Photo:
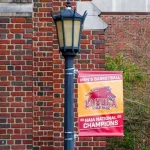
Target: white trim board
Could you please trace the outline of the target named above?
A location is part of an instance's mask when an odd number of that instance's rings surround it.
[[[88,15],[87,16],[85,20],[85,22],[83,28],[83,29],[87,30],[86,29],[88,30],[89,29],[93,30],[106,29],[108,25],[98,16],[101,14],[100,8],[99,10],[98,7],[96,7],[93,3],[89,2],[77,2],[77,12],[82,15],[83,15],[83,13],[87,10]]]
[[[150,12],[150,0],[94,0],[91,2],[103,12]]]
[[[0,0],[0,3],[32,3],[32,0]]]
[[[33,7],[32,3],[22,3],[24,4],[16,3],[0,3],[0,12],[4,13],[5,12],[9,13],[10,12],[32,12],[33,11]]]
[[[20,16],[25,17],[31,17],[32,16],[32,12],[0,12],[0,17],[22,17]]]

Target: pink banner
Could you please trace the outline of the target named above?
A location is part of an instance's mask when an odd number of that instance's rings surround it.
[[[79,72],[78,81],[78,120],[79,136],[124,136],[123,129],[123,92],[122,72],[96,71],[82,71],[84,72]]]
[[[112,114],[110,115],[103,115],[93,116],[79,117],[78,119],[79,125],[78,125],[80,129],[80,136],[111,136],[116,136],[117,133],[117,136],[123,136],[123,122],[122,117],[123,119],[123,114]]]

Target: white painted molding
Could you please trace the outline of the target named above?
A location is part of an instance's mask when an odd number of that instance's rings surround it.
[[[0,12],[0,16],[3,17],[22,17],[20,16],[25,17],[31,17],[32,16],[32,12]]]
[[[89,2],[77,2],[77,12],[80,14],[82,14],[87,10],[88,15],[87,16],[85,20],[85,22],[83,28],[83,29],[87,30],[86,29],[96,30],[101,29],[106,29],[108,25],[98,16],[101,14],[100,8],[99,10],[98,7],[96,7],[93,3]]]
[[[77,12],[81,12],[79,13],[82,14],[87,10],[88,11],[88,15],[92,16],[99,15],[101,13],[100,9],[95,6],[90,2],[77,2]]]
[[[150,12],[150,0],[94,0],[91,2],[103,12]]]
[[[0,3],[32,3],[32,0],[0,0]]]
[[[0,3],[0,12],[4,13],[5,12],[9,13],[10,12],[32,12],[33,8],[32,3],[26,3],[22,4],[16,3]]]

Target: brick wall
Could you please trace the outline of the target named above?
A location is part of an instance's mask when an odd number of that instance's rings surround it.
[[[139,55],[143,55],[144,52],[146,56],[150,54],[148,45],[150,42],[150,19],[150,15],[146,13],[102,13],[102,17],[105,22],[109,24],[108,28],[105,33],[105,38],[106,42],[105,45],[106,53],[112,55],[116,54],[120,52],[124,52],[126,55],[131,57],[134,59]]]
[[[61,8],[62,10],[67,3],[61,1],[43,0],[33,0],[33,16],[26,16],[14,17],[0,17],[0,112],[1,110],[0,119],[0,149],[5,150],[11,150],[15,149],[22,150],[53,150],[63,150],[63,118],[64,112],[63,108],[64,86],[64,59],[58,51],[58,42],[56,36],[56,30],[54,24],[50,15],[50,11],[58,12]],[[83,32],[81,39],[81,53],[75,59],[75,68],[81,70],[103,70],[104,66],[105,48],[104,31],[92,31],[88,30]],[[76,150],[102,150],[106,147],[105,138],[97,138],[88,137],[84,138],[76,138]],[[74,86],[75,88],[75,132],[77,135],[77,90],[76,77]],[[71,6],[76,7],[76,1],[74,0]]]
[[[54,121],[53,126],[53,131],[54,149],[59,150],[61,150],[63,145],[63,120],[64,112],[63,108],[64,104],[63,97],[64,99],[64,89],[63,91],[64,83],[63,85],[64,79],[63,69],[64,67],[64,60],[61,56],[58,51],[58,47],[57,43],[53,45],[56,47],[52,50],[54,51],[53,58],[53,63],[54,67],[53,74],[53,85],[54,89],[53,93],[54,97],[53,102],[53,112],[54,116],[53,117]],[[104,67],[104,31],[83,31],[81,39],[81,54],[77,55],[75,59],[75,68],[79,70],[102,70]],[[104,142],[104,138],[99,138],[84,137],[80,138],[76,138],[76,150],[84,150],[88,148],[88,150],[102,150],[106,143]],[[77,134],[78,129],[77,126],[77,115],[78,117],[77,110],[77,84],[74,85],[75,89],[74,88],[75,96],[75,104],[74,102],[75,108],[75,133]],[[76,78],[74,79],[75,83],[76,83]]]
[[[42,0],[40,1],[34,0],[33,17],[33,71],[33,102],[33,141],[33,145],[35,150],[48,150],[46,149],[63,150],[63,120],[64,112],[63,108],[64,104],[63,100],[64,96],[64,69],[64,60],[58,50],[58,43],[56,35],[56,30],[49,12],[52,11],[55,13],[61,10],[65,7],[66,2],[61,0],[54,1],[50,0]],[[116,41],[118,41],[124,37],[122,31],[125,24],[133,26],[128,30],[131,31],[136,28],[140,17],[135,15],[135,18],[132,18],[131,15],[118,15],[118,16],[111,14],[107,15],[103,15],[104,20],[110,25],[105,35],[104,31],[92,31],[90,30],[84,31],[81,40],[81,53],[75,59],[75,68],[81,70],[103,70],[104,68],[105,46],[106,48],[108,53],[113,54],[113,49],[115,53],[115,49],[119,51],[123,50],[128,51],[126,47],[121,44],[120,43],[118,49],[112,47]],[[95,138],[91,137],[81,138],[76,138],[76,150],[101,150],[105,149],[106,141],[105,143],[105,138],[99,137]],[[75,131],[77,134],[77,90],[76,77],[75,80],[74,88],[75,94]],[[75,7],[76,5],[76,0],[72,0],[72,6]],[[142,23],[144,19],[144,15],[141,19]],[[145,23],[145,26],[148,22],[148,19]],[[105,45],[105,37],[107,41]],[[121,33],[119,35],[115,33]]]
[[[34,0],[33,7],[34,5],[33,12],[33,75],[35,80],[33,82],[33,142],[34,150],[43,150],[52,149],[53,147],[53,35],[52,30],[53,32],[52,23],[52,19],[50,15],[50,11],[52,11],[52,0],[42,0],[40,1]]]
[[[55,27],[49,12],[52,11],[55,13],[63,9],[66,4],[65,2],[59,1],[53,2],[44,0],[40,2],[34,2],[34,15],[33,22],[34,26],[33,39],[34,63],[33,69],[34,71],[33,76],[37,77],[37,81],[34,81],[34,128],[34,148],[44,150],[54,147],[55,150],[63,150],[63,118],[64,112],[63,108],[64,86],[64,75],[63,71],[64,65],[64,60],[60,53],[59,53]],[[91,70],[100,70],[104,68],[104,31],[83,31],[81,43],[81,54],[76,57],[75,61],[75,65],[76,69]],[[87,149],[92,150],[100,149],[100,147],[105,147],[105,142],[103,138],[81,138],[77,140],[76,145],[77,145],[76,149],[81,150]],[[75,83],[75,121],[77,121],[77,86]],[[75,0],[72,4],[73,7],[77,6]],[[75,122],[75,129],[77,133],[77,122]]]
[[[64,102],[64,88],[63,90],[64,84],[64,69],[63,71],[64,65],[64,60],[62,56],[60,54],[58,50],[58,46],[56,36],[56,31],[54,26],[53,28],[53,89],[53,139],[54,143],[53,144],[55,150],[62,150],[63,146],[63,124],[64,108],[63,110]],[[103,70],[104,68],[104,59],[105,55],[104,47],[105,49],[104,31],[97,31],[85,30],[87,31],[83,31],[81,39],[81,54],[77,55],[74,62],[75,64],[75,68],[79,70]],[[76,138],[76,150],[101,150],[105,149],[105,138],[101,138],[83,137],[81,138]],[[78,129],[77,118],[78,114],[77,113],[77,90],[76,77],[75,80],[74,88],[75,102],[74,104],[75,108],[74,110],[75,114],[75,133],[77,134]],[[53,10],[54,12],[58,12],[59,10],[64,8],[66,3],[61,1],[53,2]],[[75,7],[76,6],[76,2],[74,0],[71,4]]]
[[[6,150],[13,149],[32,149],[32,129],[33,125],[32,118],[33,114],[32,113],[32,109],[33,105],[32,100],[32,59],[33,61],[32,52],[32,22],[31,18],[27,18],[21,17],[22,18],[4,17],[0,17],[0,113],[0,149],[3,150],[8,149]]]

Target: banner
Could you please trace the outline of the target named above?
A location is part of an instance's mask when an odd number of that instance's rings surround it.
[[[123,129],[123,117],[124,119],[123,112],[123,81],[122,72],[110,71],[79,71],[78,74],[78,124],[79,136],[124,136]]]

